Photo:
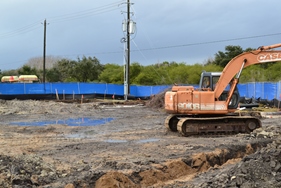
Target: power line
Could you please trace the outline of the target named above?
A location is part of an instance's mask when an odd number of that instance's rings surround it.
[[[159,50],[173,48],[186,47],[198,45],[202,45],[218,43],[225,42],[243,40],[255,38],[259,38],[272,36],[281,35],[281,33],[275,33],[273,34],[269,34],[253,36],[244,37],[229,39],[225,39],[213,41],[200,42],[196,43],[183,44],[179,45],[166,46],[149,48],[145,48],[141,49],[137,46],[135,47],[138,49],[134,50],[131,50],[131,52],[140,52],[143,57],[145,55],[141,52],[144,51],[146,51]],[[86,53],[82,54],[64,55],[60,55],[65,57],[70,56],[93,55],[91,54],[97,55],[101,55],[116,54],[120,54],[124,52],[120,50],[120,51],[96,52]],[[135,41],[133,41],[135,44],[136,45]]]
[[[124,0],[109,4],[99,7],[85,10],[73,13],[63,15],[54,17],[49,17],[48,19],[52,21],[49,21],[53,23],[69,21],[76,19],[80,19],[85,17],[94,16],[92,15],[97,15],[113,11],[120,9],[120,6],[122,6],[124,1]]]
[[[269,34],[253,36],[244,37],[229,39],[225,39],[213,41],[202,42],[194,43],[185,44],[179,45],[167,46],[151,48],[141,49],[142,51],[159,50],[163,49],[172,48],[184,47],[200,45],[210,44],[217,43],[233,41],[242,40],[250,39],[255,38],[259,38],[272,36],[281,35],[281,33],[276,33],[272,34]],[[136,50],[135,50],[133,51],[138,51]]]
[[[202,45],[218,43],[225,42],[234,41],[251,39],[256,38],[268,37],[273,36],[281,35],[281,33],[271,33],[273,34],[268,34],[252,36],[242,37],[230,39],[226,39],[211,41],[202,42],[185,44],[178,45],[166,46],[152,48],[148,48],[133,50],[131,50],[131,52],[150,51],[155,50],[159,50],[173,48],[186,47],[198,45]],[[82,55],[96,55],[101,54],[105,55],[112,54],[121,54],[124,52],[120,50],[120,51],[102,52],[94,52],[81,54],[67,55],[58,55],[64,57],[74,56],[78,57]],[[12,64],[19,62],[24,62],[22,61],[18,61],[13,63]],[[9,64],[11,64],[10,62]]]
[[[0,38],[7,38],[16,36],[22,34],[27,33],[36,29],[41,28],[41,24],[40,26],[41,21],[36,21],[38,22],[35,22],[31,24],[25,26],[17,29],[16,30],[4,33],[2,33],[0,34]]]
[[[74,13],[67,14],[59,16],[51,17],[47,20],[49,20],[49,22],[55,23],[69,21],[76,19],[81,19],[87,17],[101,14],[117,10],[119,10],[121,5],[126,1],[124,0],[120,0],[122,1],[117,1],[117,2],[105,5],[95,8],[85,10]],[[9,32],[4,33],[0,33],[0,38],[8,38],[20,35],[21,34],[27,33],[37,29],[40,28],[41,28],[41,22],[43,21],[38,21],[33,23],[14,30]]]
[[[140,53],[147,62],[147,59],[143,53],[142,52],[137,45],[134,40],[132,40],[134,44]],[[161,77],[161,76],[157,70],[152,66],[152,68],[155,72],[160,79]],[[168,78],[171,80],[169,75],[168,74]]]
[[[148,48],[140,49],[141,48],[137,47],[139,49],[134,50],[131,50],[131,52],[137,52],[146,51],[159,50],[173,48],[186,47],[200,45],[212,44],[217,43],[233,41],[244,40],[256,38],[268,37],[273,36],[281,35],[281,33],[274,33],[272,34],[258,35],[254,36],[240,37],[238,38],[226,39],[211,41],[201,42],[185,44],[178,45],[166,46],[158,47]],[[114,52],[101,52],[96,54],[105,54],[118,53],[122,53],[122,51]]]

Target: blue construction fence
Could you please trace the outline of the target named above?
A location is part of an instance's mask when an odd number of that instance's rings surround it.
[[[49,94],[54,95],[93,95],[101,95],[108,96],[112,95],[119,96],[124,96],[124,85],[115,84],[93,83],[0,83],[0,97],[6,95],[38,95],[36,94],[45,95]],[[280,100],[281,90],[281,81],[273,83],[271,82],[255,82],[243,84],[238,84],[239,93],[241,97],[254,98],[268,99],[269,100],[276,99]],[[156,95],[172,87],[171,85],[145,86],[130,85],[130,95],[137,98],[146,98],[151,96]]]
[[[90,83],[32,83],[0,83],[0,96],[15,95],[64,95],[79,96],[83,95],[106,96],[124,96],[124,85],[114,84]],[[153,86],[142,86],[130,85],[130,96],[138,98],[146,98],[159,93],[172,86],[167,85]]]
[[[270,100],[275,99],[280,100],[281,98],[281,81],[273,83],[271,82],[254,82],[242,84],[238,84],[238,86],[239,92],[241,97],[252,98],[257,99],[259,99],[257,98]]]

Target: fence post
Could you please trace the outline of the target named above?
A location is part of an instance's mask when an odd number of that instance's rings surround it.
[[[80,92],[80,85],[78,81],[77,85],[78,83],[78,94],[82,94]]]

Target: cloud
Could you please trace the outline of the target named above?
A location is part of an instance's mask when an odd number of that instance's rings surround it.
[[[163,1],[159,0],[150,1],[146,0],[130,1],[134,3],[131,8],[132,18],[137,24],[137,33],[131,36],[131,61],[146,65],[166,61],[186,62],[190,64],[197,63],[202,63],[207,59],[213,57],[216,52],[221,51],[228,45],[239,45],[243,48],[255,48],[262,45],[268,45],[280,42],[279,13],[280,1],[274,0],[266,2],[250,0],[246,1],[240,0],[234,1],[214,0],[216,1],[202,0],[198,1],[184,0]],[[0,40],[0,53],[1,59],[0,70],[19,68],[31,58],[43,55],[43,27],[42,22],[47,18],[47,55],[60,56],[75,59],[79,56],[96,56],[103,64],[108,63],[124,64],[124,44],[119,41],[124,37],[121,25],[126,16],[126,0],[106,0],[102,1],[82,0],[50,0],[46,1],[24,0],[19,1],[11,0],[2,0],[0,4],[1,17]]]

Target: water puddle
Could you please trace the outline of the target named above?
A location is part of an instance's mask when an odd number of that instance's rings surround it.
[[[121,140],[107,139],[109,140],[105,140],[105,142],[112,143],[125,143],[128,141],[126,140]]]
[[[77,139],[80,138],[78,139],[87,138],[83,133],[80,134],[73,134],[65,135],[66,138],[72,138],[75,139],[73,138]]]
[[[43,121],[25,122],[13,122],[9,123],[12,125],[27,126],[40,126],[53,125],[57,125],[61,124],[71,126],[95,126],[105,124],[114,120],[114,118],[108,118],[94,119],[85,117],[83,118],[72,118],[61,120],[47,120]]]
[[[161,139],[152,138],[148,138],[150,139],[146,139],[134,141],[136,143],[143,143],[156,142],[160,140]],[[111,143],[125,143],[129,141],[127,140],[123,140],[111,139],[107,139],[109,140],[104,140],[104,142]]]
[[[148,138],[150,139],[145,139],[137,141],[137,143],[143,143],[156,142],[160,140],[161,139],[152,138]]]

